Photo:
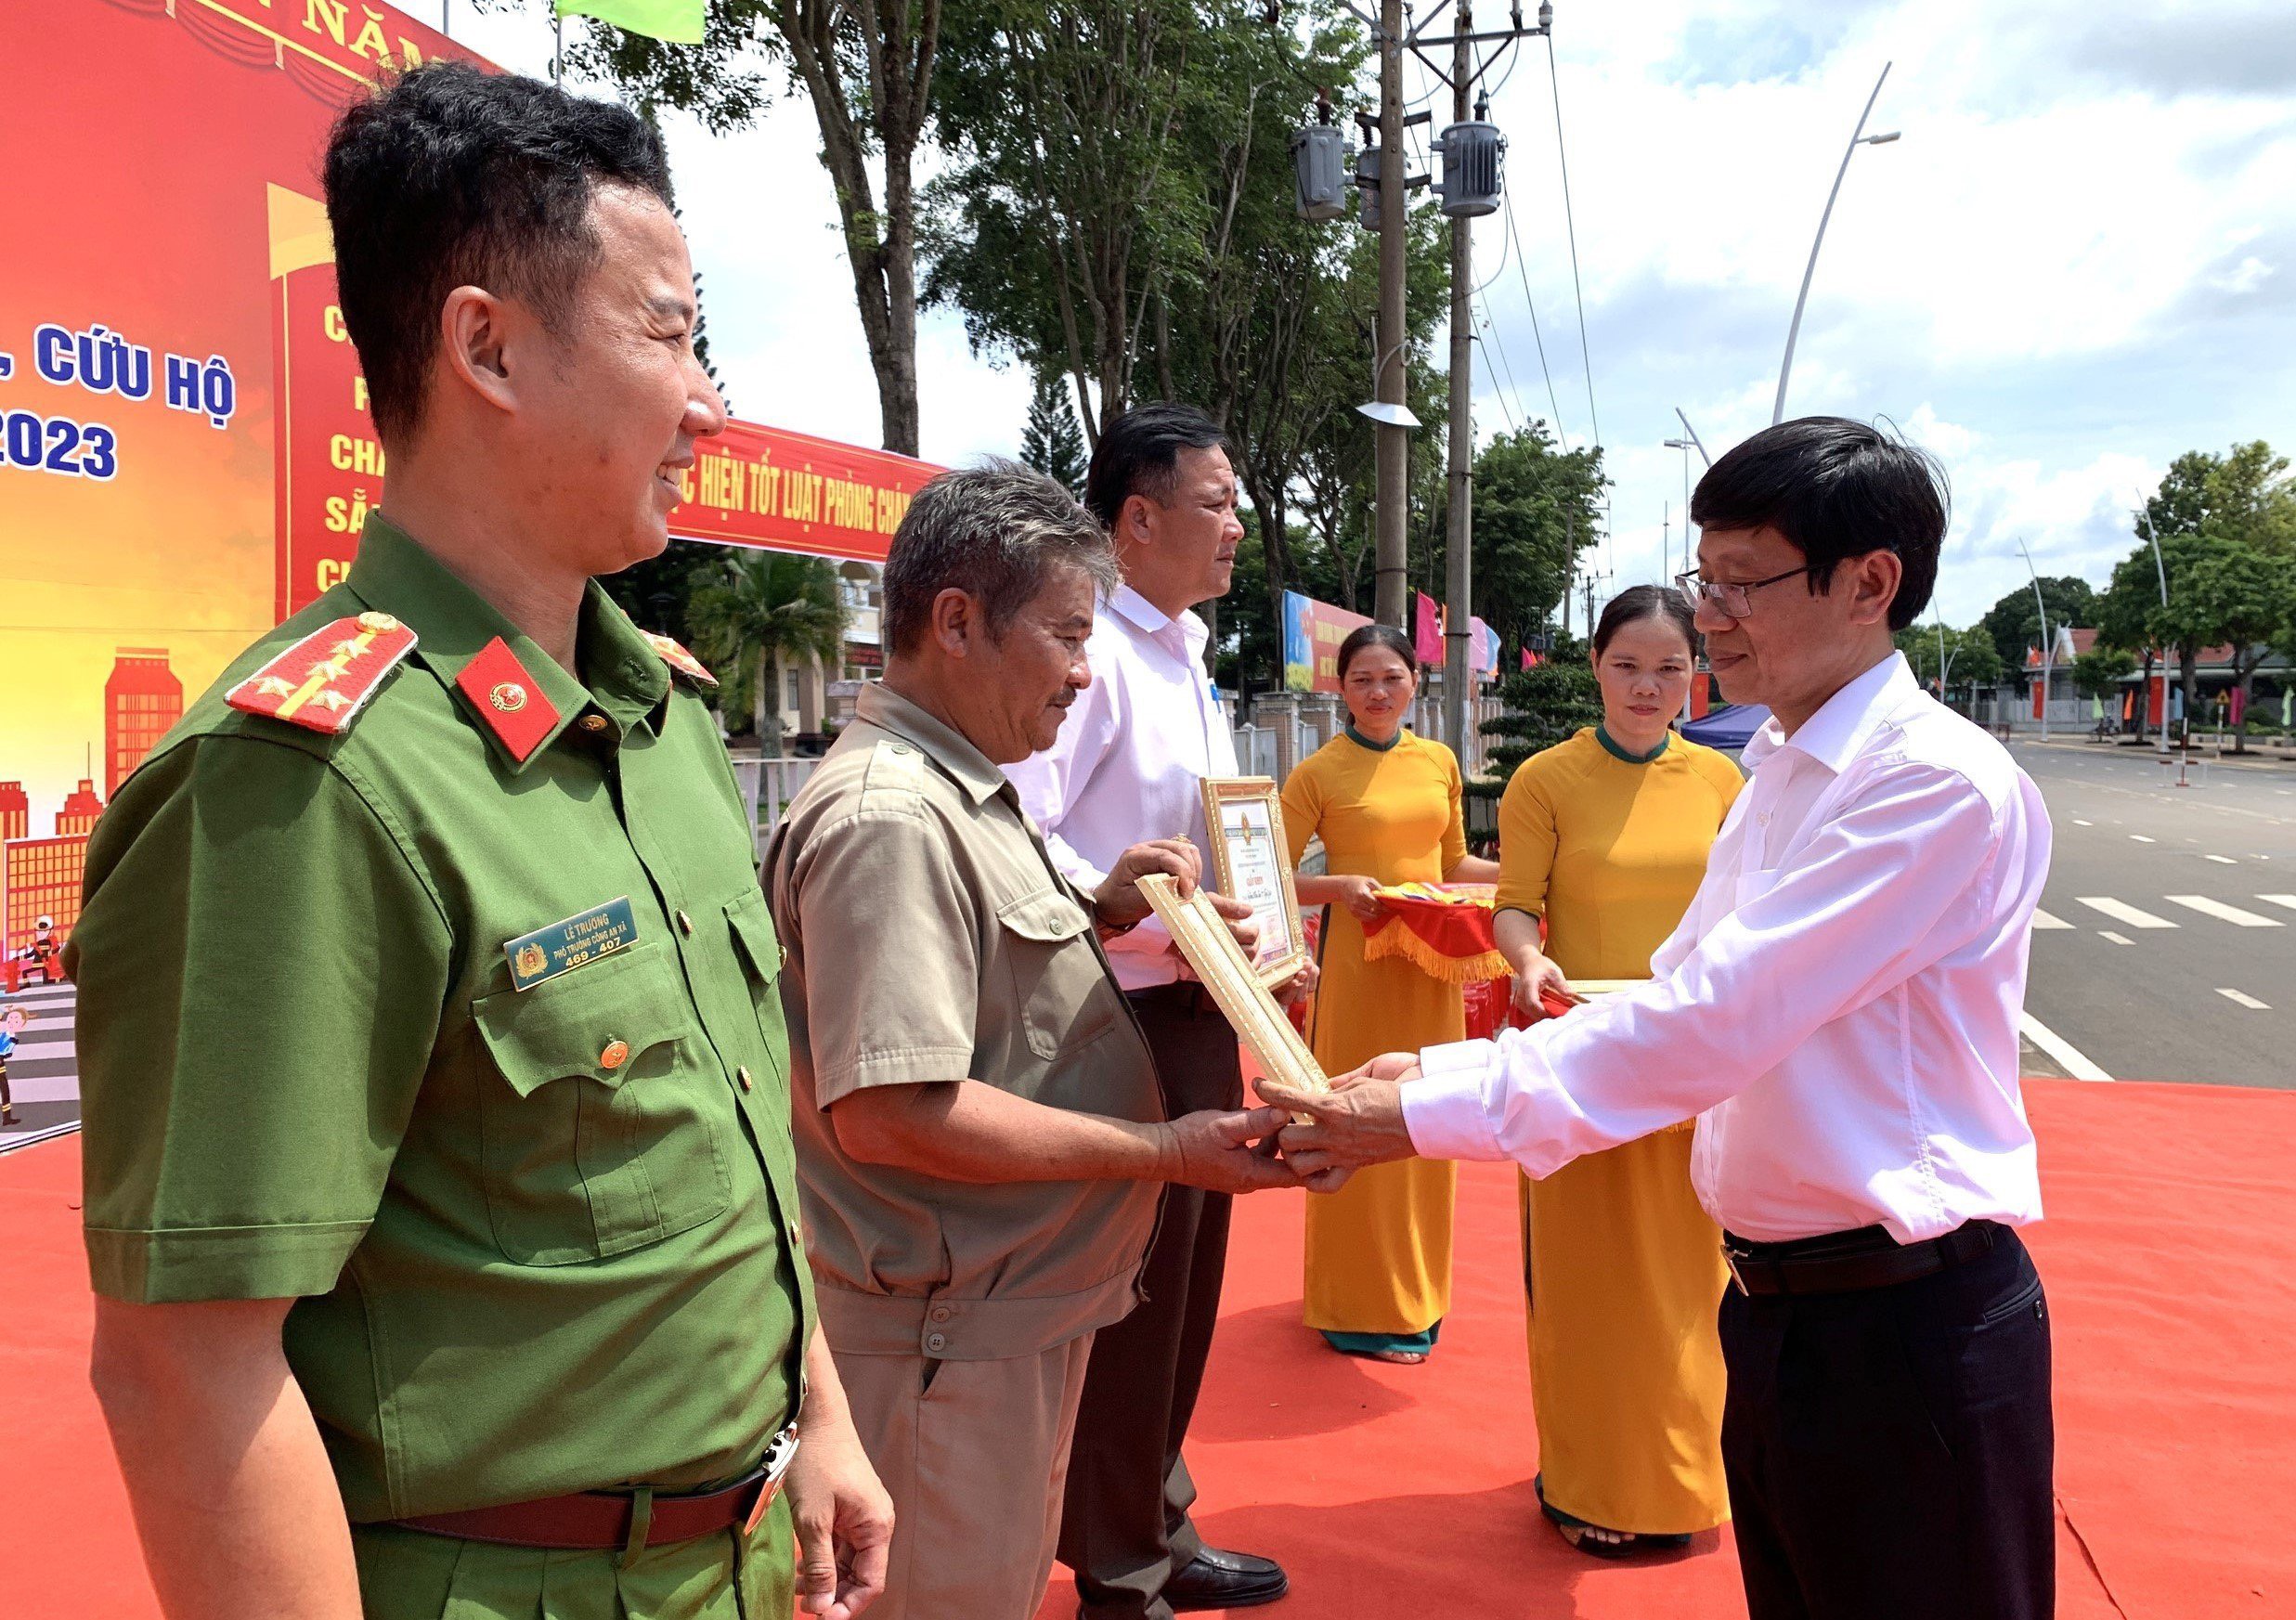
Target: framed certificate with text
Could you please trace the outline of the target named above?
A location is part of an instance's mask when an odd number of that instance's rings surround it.
[[[1291,868],[1278,785],[1268,777],[1207,779],[1201,784],[1212,865],[1208,886],[1219,893],[1251,906],[1260,932],[1253,967],[1264,984],[1280,985],[1304,967],[1309,957]]]
[[[1148,874],[1138,879],[1138,888],[1263,1071],[1300,1091],[1318,1093],[1330,1090],[1329,1080],[1287,1014],[1274,1000],[1262,973],[1254,971],[1226,921],[1212,907],[1201,888],[1183,901],[1173,880],[1163,874]]]

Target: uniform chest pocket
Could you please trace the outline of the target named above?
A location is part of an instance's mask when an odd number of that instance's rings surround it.
[[[781,998],[782,951],[766,896],[755,888],[724,906],[728,927],[746,969],[745,975],[767,1058],[785,1092],[787,1076],[786,1020]]]
[[[659,946],[647,940],[521,991],[503,991],[473,1004],[473,1020],[499,1074],[481,1079],[482,1152],[486,1199],[495,1238],[505,1257],[521,1264],[555,1266],[613,1256],[685,1231],[723,1212],[731,1199],[731,1183],[719,1136],[724,1082],[702,1056],[687,991]]]
[[[1005,955],[1009,963],[1015,1002],[1020,1008],[1028,1044],[1038,1057],[1049,1059],[1077,1051],[1113,1029],[1122,1014],[1118,992],[1087,934],[1092,920],[1077,901],[1057,890],[1044,888],[1003,903],[997,913]]]

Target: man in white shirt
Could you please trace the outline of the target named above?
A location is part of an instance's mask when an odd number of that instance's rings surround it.
[[[2034,1145],[2017,1087],[2018,1032],[2031,917],[2046,872],[2051,833],[2038,791],[1997,743],[1923,693],[1890,641],[1928,602],[1947,519],[1942,475],[1926,457],[1863,424],[1822,417],[1767,429],[1718,460],[1697,487],[1700,574],[1684,577],[1722,694],[1774,714],[1744,754],[1752,780],[1724,824],[1691,912],[1652,960],[1653,981],[1521,1032],[1378,1059],[1319,1098],[1262,1085],[1264,1099],[1316,1116],[1283,1137],[1297,1170],[1420,1155],[1517,1161],[1533,1175],[1696,1115],[1693,1178],[1703,1204],[1723,1226],[1733,1276],[1719,1315],[1729,1380],[1722,1443],[1751,1620],[2046,1620],[2054,1602],[2050,1346],[2043,1290],[2015,1228],[2041,1217]]]
[[[1065,875],[1092,886],[1124,849],[1142,840],[1185,836],[1208,849],[1200,786],[1204,778],[1237,774],[1233,740],[1203,660],[1209,631],[1192,609],[1228,591],[1241,529],[1235,478],[1219,429],[1197,409],[1161,403],[1130,410],[1104,428],[1088,469],[1084,503],[1114,537],[1124,580],[1096,621],[1086,653],[1092,675],[1050,748],[1005,770]],[[1146,1302],[1095,1340],[1071,1453],[1058,1555],[1075,1573],[1085,1620],[1166,1620],[1176,1610],[1226,1609],[1275,1601],[1288,1589],[1283,1571],[1270,1560],[1205,1547],[1188,1517],[1196,1494],[1181,1452],[1215,1324],[1229,1226],[1228,1195],[1176,1186],[1166,1188],[1157,1234],[1140,1277]],[[1148,1039],[1168,1113],[1239,1107],[1242,1089],[1236,1035],[1153,918],[1107,945],[1111,963]]]

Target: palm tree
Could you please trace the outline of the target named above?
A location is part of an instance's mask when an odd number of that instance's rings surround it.
[[[782,667],[817,659],[833,667],[840,663],[848,618],[834,568],[822,559],[759,550],[740,550],[728,555],[718,568],[704,571],[688,610],[699,656],[720,673],[729,706],[737,714],[739,695],[746,693],[759,747],[768,758],[780,754],[782,727],[778,689]]]

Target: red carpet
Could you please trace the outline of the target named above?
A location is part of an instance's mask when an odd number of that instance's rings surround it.
[[[2029,1090],[2042,1138],[2049,1221],[2030,1234],[2053,1299],[2057,1349],[2061,1584],[2064,1620],[2195,1620],[2296,1614],[2296,1095],[2232,1088],[2033,1082]],[[1190,1456],[1202,1495],[1200,1523],[1213,1540],[1280,1557],[1294,1574],[1294,1597],[1269,1615],[1688,1616],[1743,1614],[1727,1532],[1665,1563],[1615,1568],[1572,1555],[1538,1520],[1527,1483],[1536,1466],[1523,1354],[1513,1195],[1508,1172],[1471,1166],[1462,1176],[1457,1301],[1436,1359],[1422,1369],[1375,1366],[1332,1356],[1298,1326],[1299,1199],[1264,1195],[1239,1210],[1226,1320]],[[77,1150],[67,1141],[0,1158],[0,1614],[37,1620],[143,1620],[154,1612],[84,1370],[89,1315],[76,1229]],[[1044,1615],[1073,1612],[1059,1574]]]

